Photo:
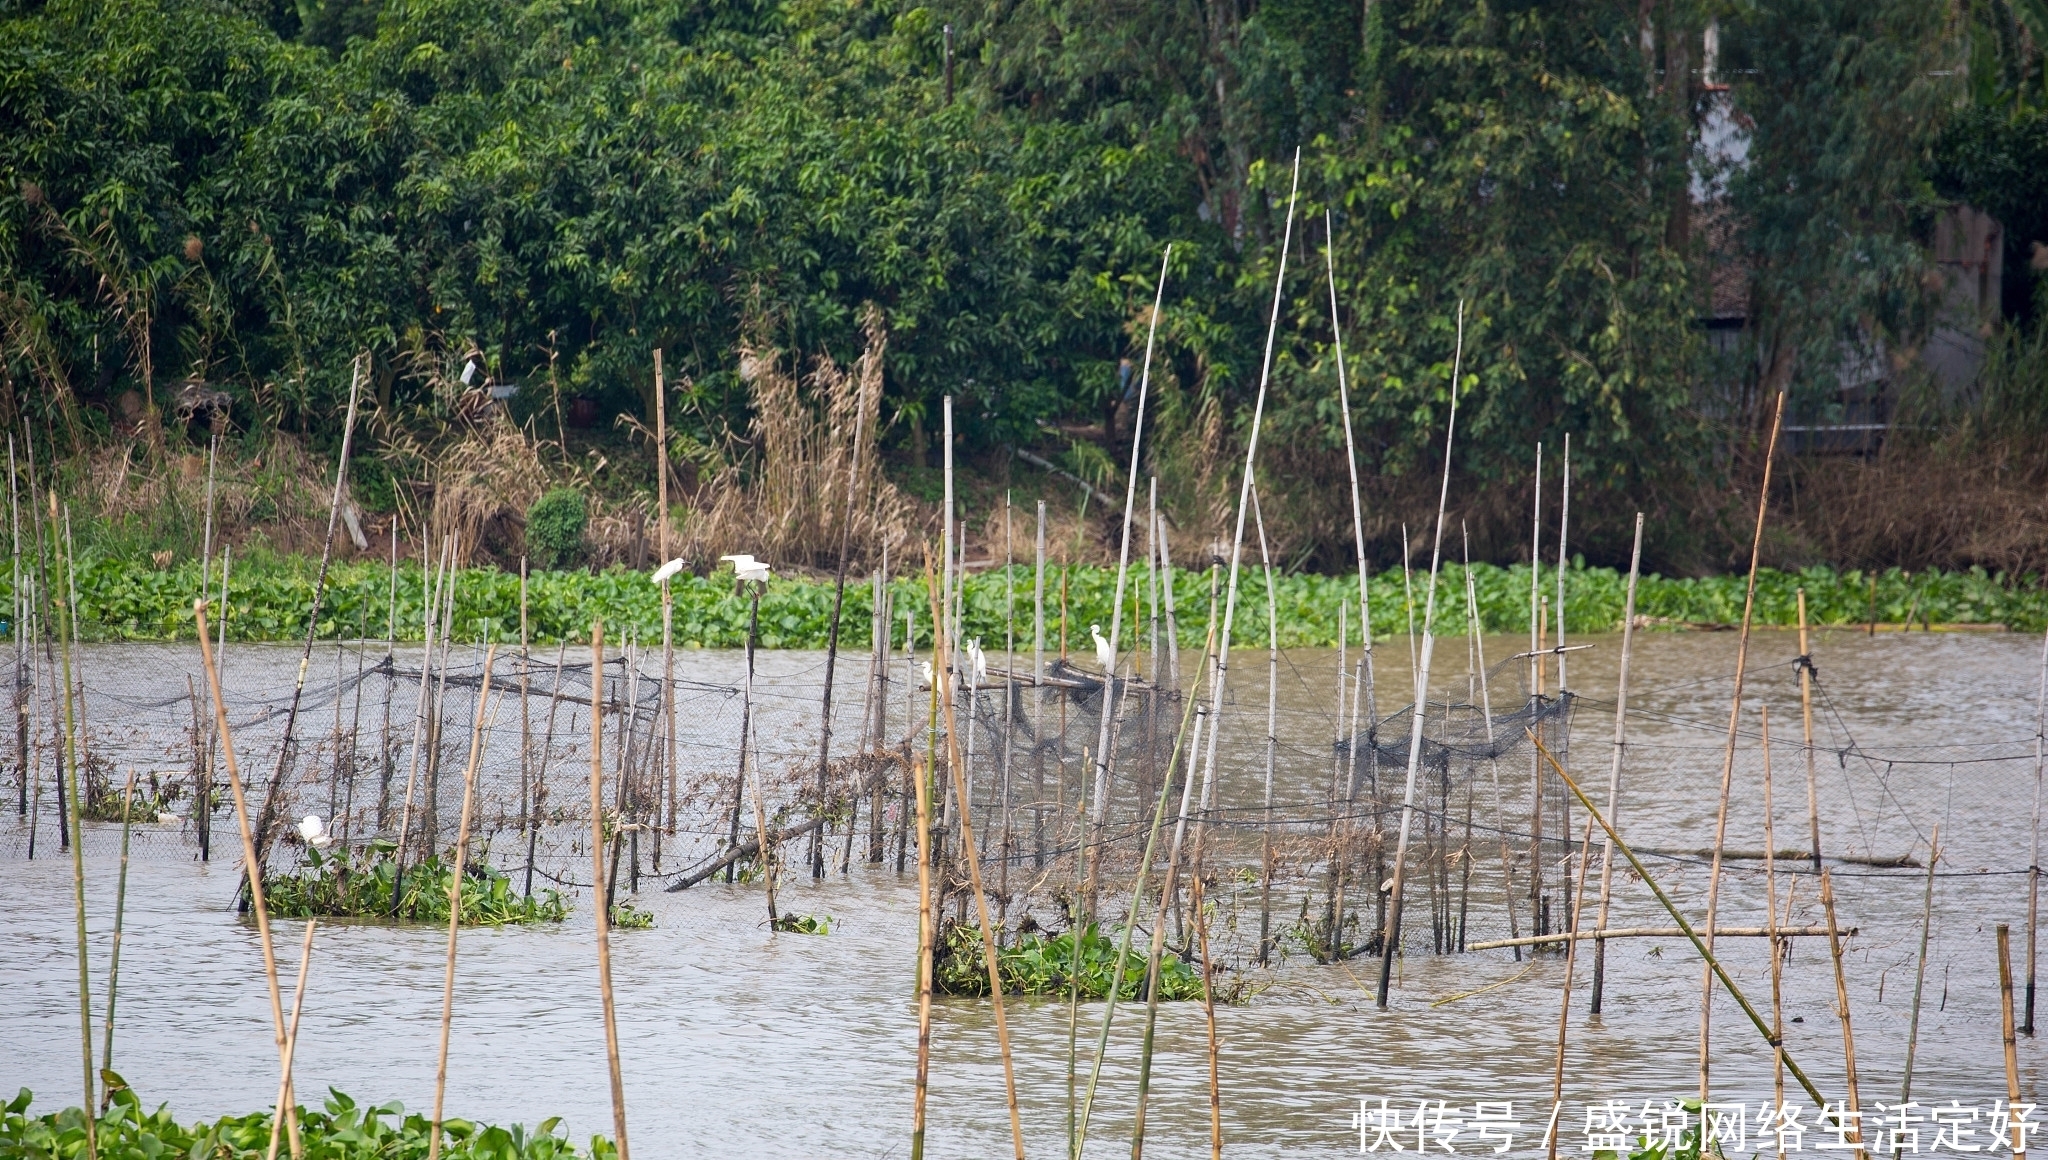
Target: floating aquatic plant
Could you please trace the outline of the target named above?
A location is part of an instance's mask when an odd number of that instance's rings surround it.
[[[998,969],[1006,994],[1065,995],[1076,980],[1083,999],[1106,999],[1116,970],[1116,933],[1104,933],[1093,922],[1080,929],[1076,955],[1076,932],[1072,930],[1053,935],[1038,931],[1011,934],[998,954]],[[957,995],[984,995],[988,990],[980,933],[973,924],[952,924],[943,932],[935,980],[938,992]],[[1160,973],[1160,997],[1166,1001],[1199,1000],[1203,994],[1200,971],[1177,956],[1162,957]],[[1120,997],[1134,1000],[1143,993],[1147,964],[1145,957],[1134,954],[1127,959],[1120,984]],[[1218,999],[1237,994],[1235,986],[1219,988]]]
[[[398,886],[394,844],[381,838],[360,849],[340,848],[326,853],[308,848],[306,866],[297,872],[266,874],[263,886],[271,915],[292,918],[327,917],[395,918],[434,923],[447,922],[452,865],[437,854],[405,868],[403,886]],[[554,889],[540,889],[529,897],[518,892],[510,878],[483,862],[472,862],[464,871],[461,899],[463,925],[492,926],[564,921],[570,909],[566,900]]]

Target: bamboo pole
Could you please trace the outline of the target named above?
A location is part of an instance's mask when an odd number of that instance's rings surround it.
[[[1418,673],[1415,680],[1411,731],[1404,792],[1386,927],[1382,934],[1382,952],[1376,1001],[1381,1010],[1387,1008],[1393,960],[1399,946],[1407,847],[1414,811],[1414,801],[1424,733],[1430,671],[1434,644],[1434,621],[1445,512],[1453,459],[1459,378],[1461,372],[1464,305],[1460,300],[1457,318],[1457,333],[1446,434],[1444,467],[1441,480]]]
[[[558,643],[558,656],[551,684],[549,709],[539,764],[535,773],[532,808],[529,819],[523,895],[530,899],[536,858],[537,839],[542,823],[542,811],[547,795],[545,776],[551,756],[557,710],[560,703],[567,640]]]
[[[1362,525],[1362,504],[1357,457],[1348,392],[1348,378],[1343,348],[1334,270],[1334,234],[1330,210],[1325,211],[1326,238],[1325,257],[1335,363],[1339,389],[1339,405],[1344,433],[1352,513],[1355,563],[1359,588],[1358,601],[1362,649],[1360,664],[1364,687],[1354,691],[1353,719],[1357,719],[1359,700],[1364,702],[1369,735],[1378,722],[1367,562]],[[1356,757],[1347,776],[1347,809],[1355,799]],[[1369,759],[1376,783],[1377,744],[1369,746]]]
[[[1836,990],[1837,1012],[1842,1031],[1845,1061],[1845,1084],[1847,1095],[1850,1139],[1857,1144],[1859,1157],[1863,1154],[1860,1126],[1860,1101],[1852,1026],[1844,965],[1844,954],[1837,922],[1830,872],[1823,869],[1820,879],[1821,899],[1826,917]]]
[[[765,789],[760,775],[758,754],[749,762],[750,750],[755,748],[751,710],[758,631],[759,602],[766,581],[756,581],[752,583],[747,660],[742,726],[743,734],[741,755],[742,775],[751,774],[754,811],[770,930],[778,929],[780,924],[776,898],[776,848],[771,842],[766,818]]]
[[[218,666],[207,632],[206,601],[202,598],[194,601],[195,624],[214,710],[215,726],[242,842],[245,874],[263,956],[276,1045],[282,1064],[287,1034],[278,982],[275,956],[261,874],[247,871],[255,866],[256,847],[232,735],[227,719]],[[298,1129],[295,1109],[288,1099],[284,1113],[297,1152]]]
[[[1464,536],[1465,585],[1468,626],[1473,650],[1477,660],[1476,668],[1485,734],[1489,755],[1494,752],[1495,740],[1490,701],[1490,676],[1484,653],[1483,624],[1476,596],[1476,588],[1470,568],[1469,535],[1461,520],[1461,532]],[[1499,779],[1498,756],[1489,756],[1488,761],[1496,826],[1498,831],[1503,872],[1503,900],[1508,919],[1511,939],[1519,939],[1520,935],[1514,901],[1513,869],[1507,828],[1497,822],[1505,817],[1505,807]],[[1518,944],[1515,953],[1516,962],[1522,958]]]
[[[1783,945],[1777,920],[1777,893],[1776,889],[1773,785],[1768,705],[1759,706],[1763,768],[1763,804],[1765,843],[1764,860],[1767,891],[1766,928],[1771,965],[1771,998],[1772,1010],[1771,1043],[1773,1051],[1774,1107],[1783,1108],[1784,1102],[1783,1037]],[[1784,1147],[1781,1134],[1779,1141],[1781,1156]]]
[[[401,820],[395,854],[392,914],[396,918],[401,901],[413,806],[428,725],[430,678],[436,629],[440,620],[439,606],[442,596],[441,590],[449,572],[450,541],[444,535],[439,562],[430,577],[425,557],[427,544],[423,535],[422,544],[423,648],[412,741],[408,755],[408,775],[401,807]]]
[[[1579,866],[1577,887],[1570,913],[1570,939],[1567,943],[1565,975],[1563,984],[1553,1074],[1553,1107],[1561,1106],[1571,994],[1580,926],[1584,908],[1584,884],[1589,862],[1588,853],[1593,823],[1590,815],[1586,820],[1579,848]],[[1548,1160],[1557,1160],[1557,1139],[1554,1130],[1548,1137]],[[1604,946],[1604,942],[1596,941],[1596,946]]]
[[[1262,804],[1263,819],[1262,824],[1263,837],[1260,898],[1260,924],[1257,963],[1263,967],[1269,964],[1274,942],[1271,932],[1271,895],[1275,864],[1275,826],[1273,796],[1277,757],[1277,689],[1279,677],[1279,658],[1277,644],[1277,607],[1267,540],[1255,487],[1252,493],[1262,564],[1265,578],[1269,644],[1268,667],[1267,729]]]
[[[26,678],[29,655],[25,625],[28,602],[23,584],[18,470],[13,437],[9,435],[9,490],[11,521],[11,602],[10,633],[14,647],[13,699],[16,745],[16,769],[19,785],[18,816],[25,817],[28,812],[30,789],[28,684]]]
[[[954,788],[961,802],[960,821],[961,856],[966,865],[976,906],[998,1042],[1004,1074],[1006,1096],[1014,1153],[1018,1160],[1024,1160],[1024,1147],[996,943],[973,834],[972,818],[952,699],[943,698],[949,760]],[[942,629],[934,642],[935,671],[952,666],[951,642]]]
[[[271,1118],[266,1160],[276,1160],[280,1137],[280,1124],[285,1118],[283,1111],[288,1101],[295,1101],[292,1079],[293,1063],[301,1013],[303,1009],[310,967],[310,960],[317,919],[309,918],[306,924],[299,970],[281,1065],[281,1077],[274,1112]],[[295,1158],[301,1154],[300,1142],[294,1134],[292,1151]],[[291,1115],[297,1115],[295,1105]]]
[[[1669,896],[1656,882],[1632,850],[1579,786],[1561,767],[1532,731],[1527,733],[1541,758],[1547,761],[1563,782],[1566,788],[1601,827],[1678,926],[1680,931],[1694,946],[1759,1033],[1768,1043],[1775,1038],[1758,1013]],[[1817,1107],[1827,1103],[1818,1088],[1788,1054],[1782,1054],[1783,1063]]]
[[[1101,716],[1093,770],[1094,778],[1089,841],[1098,840],[1106,815],[1111,765],[1112,696],[1116,685],[1117,649],[1121,647],[1123,604],[1130,562],[1131,530],[1137,483],[1142,459],[1144,418],[1149,399],[1149,381],[1172,248],[1168,243],[1163,256],[1150,318],[1136,413],[1132,430],[1132,443],[1119,545],[1119,558],[1113,597],[1109,641],[1109,664],[1105,666]],[[1090,875],[1086,910],[1091,918],[1097,911],[1098,895],[1094,874]]]
[[[1630,571],[1625,596],[1623,634],[1606,811],[1611,819],[1618,818],[1620,778],[1626,748],[1626,716],[1637,590],[1644,521],[1643,513],[1636,514]],[[1613,847],[1610,840],[1603,849],[1596,929],[1606,930],[1609,915],[1613,867]],[[1604,991],[1605,941],[1596,942],[1590,1014],[1601,1014]]]
[[[519,671],[520,735],[520,798],[519,829],[528,828],[532,809],[531,715],[529,707],[530,679],[530,644],[527,557],[520,558],[520,648]]]
[[[1529,706],[1532,717],[1539,708],[1543,693],[1542,640],[1544,628],[1540,601],[1542,480],[1542,444],[1536,443],[1533,482],[1532,523],[1530,558],[1531,574],[1529,605],[1528,687],[1530,694]],[[1529,896],[1532,932],[1547,935],[1543,894],[1545,870],[1542,848],[1543,824],[1543,789],[1542,760],[1532,753],[1531,814],[1529,853],[1530,879]]]
[[[100,1060],[103,1077],[100,1107],[102,1112],[110,1105],[112,1091],[111,1080],[103,1078],[112,1068],[118,978],[124,926],[126,892],[129,863],[133,797],[137,774],[131,766],[124,791],[121,853],[119,866],[115,918],[110,957],[108,995],[104,1024],[104,1037]]]
[[[2018,1068],[2013,999],[2013,975],[2011,963],[2009,925],[2001,923],[1996,926],[1996,941],[1999,966],[2003,1052],[2008,1091],[2008,1109],[2019,1103],[2021,1096]],[[2013,1160],[2024,1160],[2025,1154],[2023,1129],[2013,1126],[2018,1138],[2014,1141]]]
[[[1939,843],[1940,825],[1936,823],[1930,836],[1928,869],[1923,898],[1922,928],[1920,934],[1914,989],[1909,1022],[1908,1040],[1903,1071],[1900,1102],[1902,1106],[1910,1099],[1931,929],[1932,900],[1936,868],[1940,860],[1941,850]]]
[[[1212,984],[1214,969],[1211,954],[1202,880],[1198,874],[1192,882],[1191,904],[1194,910],[1200,950],[1207,1049],[1211,1150],[1211,1160],[1221,1160],[1223,1145],[1220,1105],[1220,1047]]]
[[[1208,787],[1215,779],[1222,713],[1225,703],[1228,661],[1237,602],[1243,544],[1264,410],[1270,383],[1279,314],[1284,296],[1287,260],[1292,246],[1292,231],[1298,194],[1300,153],[1296,148],[1282,245],[1279,251],[1269,325],[1263,353],[1260,380],[1242,473],[1229,567],[1229,580],[1222,621],[1213,650],[1211,704],[1205,724],[1202,801],[1208,801]]]
[[[1618,939],[1683,937],[1685,929],[1673,927],[1612,927],[1604,931],[1584,930],[1577,937],[1578,941],[1605,941]],[[1466,949],[1474,952],[1495,949],[1508,949],[1515,946],[1562,945],[1574,940],[1568,932],[1561,930],[1543,935],[1527,936],[1516,939],[1491,940],[1471,943]],[[1744,937],[1771,938],[1771,928],[1767,926],[1742,927],[1722,926],[1716,932],[1719,938]],[[1826,933],[1825,926],[1787,927],[1780,924],[1776,936],[1787,940],[1794,937],[1823,937]],[[1860,928],[1850,927],[1841,932],[1846,936],[1858,934]]]
[[[1727,730],[1712,858],[1709,872],[1705,923],[1707,943],[1710,950],[1717,915],[1726,830],[1748,646],[1754,611],[1756,583],[1773,465],[1784,405],[1784,393],[1779,392],[1768,442],[1759,496],[1738,646],[1730,715]],[[1699,1098],[1704,1102],[1710,1098],[1710,1045],[1712,990],[1712,976],[1703,970],[1699,1022]]]
[[[90,1114],[95,1094],[95,1075],[91,1028],[91,1009],[82,841],[82,807],[77,776],[78,748],[73,688],[71,639],[75,634],[75,601],[58,601],[58,647],[62,662],[64,734],[65,750],[58,763],[63,776],[59,786],[69,792],[63,819],[73,867],[82,1062],[84,1123],[88,1158],[96,1156],[95,1117]],[[63,542],[68,558],[68,539],[58,541],[58,502],[54,488],[48,493],[52,542]]]
[[[1563,456],[1560,468],[1560,520],[1557,538],[1556,605],[1555,612],[1556,638],[1555,645],[1558,674],[1558,699],[1560,707],[1566,705],[1569,692],[1567,673],[1566,609],[1565,604],[1571,482],[1571,432],[1566,431],[1563,438]],[[1559,795],[1560,838],[1568,842],[1572,831],[1569,796]],[[1568,876],[1561,874],[1559,884],[1563,896],[1560,901],[1565,914],[1573,914],[1572,884]],[[1568,745],[1563,757],[1569,758]]]
[[[494,644],[486,649],[472,728],[471,744],[464,774],[464,791],[449,894],[450,913],[444,971],[444,988],[433,1111],[429,1141],[429,1160],[439,1160],[452,1014],[458,934],[460,923],[462,890],[475,792],[476,776],[482,748],[495,654]]]
[[[1807,794],[1813,869],[1817,873],[1822,869],[1822,856],[1813,734],[1811,689],[1814,671],[1808,637],[1807,609],[1804,590],[1802,586],[1797,590],[1800,654],[1798,666],[1803,722],[1803,744],[1807,775]],[[2048,657],[2044,657],[2044,672],[2048,672]]]
[[[2034,1033],[2038,931],[2038,908],[2041,875],[2040,839],[2044,770],[2048,770],[2048,633],[2044,633],[2040,686],[2037,702],[2037,725],[2035,749],[2035,779],[2030,829],[2030,863],[2029,868],[2026,983],[2022,1031],[2031,1037]]]
[[[834,588],[834,598],[828,629],[828,646],[821,704],[820,748],[817,772],[815,810],[825,811],[832,730],[831,721],[832,701],[854,512],[857,495],[864,432],[867,426],[869,374],[864,365],[859,377],[855,428],[853,432]],[[812,831],[809,847],[809,861],[813,880],[822,880],[825,874],[824,830],[822,826]],[[952,450],[950,436],[946,445],[949,477]],[[861,363],[866,364],[870,355],[864,355]]]
[[[615,1139],[619,1160],[630,1160],[625,1105],[613,994],[609,939],[610,918],[604,901],[609,891],[605,862],[602,754],[603,718],[603,623],[600,619],[592,621],[591,636],[591,806],[593,877],[593,902],[599,981]]]
[[[919,933],[917,978],[918,1024],[914,1087],[913,1126],[910,1147],[910,1160],[923,1160],[929,1075],[936,932],[932,876],[932,834],[930,800],[937,744],[936,739],[940,685],[936,667],[930,683],[926,747],[923,764],[913,766],[912,776],[915,799],[917,863],[919,898]],[[931,591],[932,573],[928,541],[925,554],[926,589],[933,605],[939,605],[942,595]],[[914,656],[914,612],[906,609],[906,656]],[[915,690],[915,678],[906,680],[906,688]],[[934,632],[943,619],[934,614]],[[901,841],[897,868],[901,870]]]

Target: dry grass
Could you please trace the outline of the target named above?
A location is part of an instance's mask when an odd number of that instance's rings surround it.
[[[698,491],[696,509],[682,530],[683,555],[704,564],[732,552],[747,552],[782,565],[823,570],[836,568],[843,534],[850,548],[849,566],[857,573],[878,558],[884,543],[902,543],[920,523],[914,505],[882,473],[875,447],[888,335],[877,312],[864,319],[865,349],[850,371],[820,355],[802,380],[781,365],[782,352],[746,346],[740,350],[740,374],[749,387],[754,415],[748,437]]]

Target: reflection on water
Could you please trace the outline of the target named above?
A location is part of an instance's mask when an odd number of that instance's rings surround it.
[[[889,1156],[906,1154],[914,1053],[915,878],[855,860],[850,876],[790,883],[784,908],[834,917],[828,938],[769,934],[757,886],[708,883],[681,894],[642,893],[658,925],[612,939],[633,1145],[643,1156]],[[1992,928],[2010,922],[2024,954],[2039,642],[2022,637],[1837,633],[1817,640],[1816,797],[1828,853],[1923,860],[1935,824],[1944,843],[1913,1086],[1916,1100],[1986,1103],[2004,1094]],[[1491,951],[1437,958],[1411,936],[1387,1013],[1369,997],[1376,963],[1318,966],[1297,951],[1264,973],[1245,965],[1258,923],[1257,884],[1225,871],[1216,890],[1218,938],[1233,968],[1253,971],[1257,995],[1219,1013],[1224,1125],[1232,1154],[1333,1154],[1359,1147],[1350,1119],[1361,1098],[1512,1099],[1529,1127],[1514,1151],[1535,1151],[1548,1104],[1563,960]],[[197,864],[183,835],[144,828],[130,880],[115,1070],[186,1118],[259,1107],[274,1095],[275,1061],[255,933],[229,911],[233,858]],[[555,928],[463,932],[447,1102],[454,1115],[502,1122],[562,1115],[576,1134],[610,1130],[589,912],[580,899],[570,922]],[[1706,861],[1686,853],[1712,844],[1734,634],[1650,635],[1639,638],[1620,820],[1661,882],[1695,918],[1704,908]],[[430,1104],[445,931],[337,924],[319,937],[299,1053],[299,1090]],[[76,1102],[79,1072],[69,868],[46,830],[31,864],[11,809],[0,827],[0,1032],[5,1082],[33,1087],[42,1101]],[[1567,1061],[1567,1099],[1685,1097],[1695,1092],[1700,967],[1683,939],[1649,938],[1609,945],[1605,1014],[1587,1018],[1588,959],[1580,956]],[[1898,1098],[1918,941],[1923,871],[1834,863],[1842,924],[1858,928],[1846,961],[1865,1106]],[[1729,849],[1764,847],[1756,705],[1772,708],[1777,846],[1807,845],[1807,794],[1792,634],[1756,637],[1729,818]],[[939,1157],[1007,1154],[1001,1071],[986,1002],[941,1001],[934,1040],[930,1148]],[[1154,1156],[1207,1154],[1205,1032],[1198,1004],[1162,1010],[1146,1141]],[[1318,802],[1328,790],[1334,656],[1303,649],[1281,664],[1281,733],[1292,750],[1275,799]],[[1069,1023],[1062,1003],[1012,1000],[1011,1026],[1029,1147],[1037,1155],[1063,1148]],[[1786,971],[1787,1048],[1832,1098],[1842,1089],[1841,1040],[1825,939],[1797,940]],[[1265,656],[1239,652],[1225,727],[1223,805],[1257,804],[1264,771]],[[1571,657],[1570,683],[1584,695],[1571,734],[1574,773],[1605,794],[1618,637]],[[795,760],[814,744],[817,655],[763,654],[774,750]],[[1770,1054],[1725,994],[1714,1003],[1715,1092],[1755,1102],[1771,1094]],[[1090,1156],[1127,1150],[1141,1007],[1118,1019],[1091,1128]],[[1482,788],[1469,899],[1471,940],[1507,933],[1493,825],[1522,835],[1528,810],[1505,801],[1497,818]],[[88,897],[99,987],[109,938],[117,838],[103,827],[87,837]],[[1765,890],[1759,862],[1730,862],[1720,902],[1724,923],[1760,924]],[[1722,940],[1730,973],[1760,1005],[1770,994],[1762,939]],[[236,696],[272,691],[297,658],[245,648]],[[1618,872],[1613,926],[1668,926],[1648,891]],[[692,713],[712,763],[738,706],[709,690]],[[1797,924],[1822,922],[1813,876],[1781,864]],[[681,674],[715,688],[737,675],[736,656],[691,653]],[[1446,642],[1436,662],[1440,694],[1465,699],[1464,641]],[[1404,642],[1380,646],[1380,696],[1407,678]],[[296,970],[296,924],[279,924],[280,972]],[[1288,925],[1321,867],[1286,885]],[[2038,1050],[2021,1041],[2022,1089],[2038,1086]],[[112,645],[88,658],[88,670],[136,663]],[[1081,1011],[1083,1073],[1100,1004]],[[1223,851],[1256,850],[1256,829],[1224,837]],[[1525,646],[1503,637],[1486,642],[1496,662]],[[1519,698],[1519,684],[1502,677],[1495,698]]]

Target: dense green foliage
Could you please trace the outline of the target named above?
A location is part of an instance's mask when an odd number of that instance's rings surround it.
[[[103,1160],[162,1160],[166,1157],[254,1160],[268,1153],[272,1120],[268,1110],[181,1125],[164,1105],[150,1112],[127,1086],[109,1072],[113,1089],[111,1104],[94,1122],[95,1153]],[[322,1108],[297,1110],[306,1160],[420,1160],[428,1154],[433,1129],[428,1117],[406,1113],[397,1102],[366,1108],[340,1092],[330,1092]],[[443,1121],[440,1154],[453,1160],[568,1160],[583,1154],[597,1160],[617,1155],[614,1145],[603,1137],[593,1137],[586,1153],[556,1131],[558,1120],[545,1120],[531,1134],[521,1125],[504,1128],[451,1119]],[[0,1111],[0,1160],[69,1160],[86,1155],[86,1116],[77,1106],[38,1116],[31,1114],[32,1093],[24,1089]]]
[[[527,512],[526,539],[529,548],[545,566],[560,566],[573,561],[580,547],[588,521],[588,510],[584,495],[570,488],[555,488],[544,493]]]
[[[940,397],[952,393],[967,450],[1033,440],[1098,478],[1124,439],[1161,251],[1173,244],[1153,408],[1157,471],[1175,510],[1204,510],[1225,487],[1218,466],[1248,430],[1297,149],[1303,161],[1267,418],[1272,469],[1288,480],[1266,513],[1300,557],[1334,571],[1346,558],[1332,321],[1340,321],[1368,486],[1394,504],[1419,487],[1442,433],[1462,302],[1465,477],[1483,484],[1525,479],[1533,442],[1575,432],[1575,469],[1588,498],[1629,493],[1651,512],[1653,559],[1717,563],[1726,534],[1687,515],[1710,503],[1771,386],[1789,385],[1802,412],[1830,402],[1843,363],[1921,344],[1939,291],[1925,250],[1935,141],[1958,110],[2039,89],[2039,41],[2006,33],[2038,0],[1975,0],[1963,21],[1911,0],[1782,0],[1750,5],[1297,0],[1133,6],[1102,0],[485,0],[55,0],[0,9],[0,424],[82,446],[118,427],[163,456],[200,434],[176,420],[185,382],[225,392],[238,430],[292,429],[331,442],[360,351],[386,449],[473,412],[485,383],[517,387],[511,412],[551,439],[575,418],[651,417],[651,350],[667,351],[675,454],[704,468],[746,455],[750,396],[736,369],[742,346],[849,360],[869,304],[888,328],[883,449],[901,465],[925,460]],[[1950,151],[1964,193],[2026,176],[2027,137],[1983,131]],[[1717,357],[1699,328],[1719,278],[1755,322]],[[1613,560],[1624,532],[1588,503],[1587,550]],[[1471,513],[1486,554],[1504,555],[1507,504]],[[1375,515],[1368,537],[1378,559],[1398,559],[1399,518]],[[395,507],[405,484],[366,471],[364,501]],[[1978,59],[1994,59],[2010,83],[1978,85]],[[1334,256],[1337,320],[1318,250]]]
[[[327,854],[308,849],[306,866],[295,872],[265,874],[264,884],[267,907],[274,916],[294,918],[322,917],[391,918],[430,923],[446,923],[448,916],[453,863],[436,855],[404,868],[404,882],[394,906],[393,894],[398,872],[392,843],[381,840],[358,852],[343,848]],[[486,926],[564,921],[570,904],[557,891],[545,887],[530,897],[521,894],[509,877],[477,858],[465,866],[461,897],[462,920],[465,925]]]
[[[1760,625],[1796,624],[1796,593],[1805,589],[1812,624],[2000,624],[2030,631],[2048,627],[2048,591],[2037,581],[1972,572],[1864,572],[1814,568],[1798,572],[1760,571],[1755,618]],[[537,572],[529,577],[529,638],[538,646],[587,639],[592,619],[603,618],[609,639],[660,640],[660,592],[642,573],[614,570]],[[80,567],[80,629],[87,640],[191,640],[197,568],[161,570],[97,560]],[[422,640],[423,583],[418,569],[398,570],[395,627],[389,617],[392,574],[382,565],[356,564],[334,568],[319,627],[322,638]],[[265,556],[236,563],[225,620],[230,641],[303,640],[312,586],[309,563]],[[1276,575],[1272,597],[1282,646],[1335,645],[1341,613],[1356,641],[1356,576]],[[1116,572],[1097,566],[1047,567],[1045,604],[1047,652],[1091,655],[1090,625],[1109,631]],[[750,608],[727,573],[673,579],[674,639],[683,648],[743,647]],[[965,635],[998,653],[1013,626],[1019,652],[1032,649],[1034,576],[1028,566],[971,574],[967,580]],[[1741,621],[1745,577],[1670,578],[1649,574],[1640,580],[1636,611],[1655,625],[1731,625]],[[778,578],[769,582],[761,604],[761,645],[770,648],[825,648],[833,597],[830,581]],[[519,577],[486,567],[457,574],[453,634],[458,641],[518,642]],[[1566,573],[1567,629],[1575,633],[1615,631],[1624,609],[1626,574],[1579,564]],[[1530,570],[1474,563],[1471,574],[1482,625],[1490,632],[1525,632],[1529,620]],[[1370,604],[1376,639],[1406,634],[1411,610],[1418,632],[1426,611],[1426,575],[1415,577],[1412,605],[1399,571],[1371,575]],[[1175,572],[1175,621],[1183,647],[1200,647],[1207,627],[1208,573]],[[1249,567],[1242,572],[1232,637],[1238,646],[1260,645],[1268,639],[1264,572]],[[917,649],[932,645],[923,582],[902,580],[891,585],[893,647],[905,644],[904,613],[913,613]],[[1465,633],[1464,569],[1454,563],[1440,576],[1436,625],[1440,635]],[[1135,568],[1126,587],[1123,647],[1149,639],[1146,573]],[[870,585],[849,584],[844,617],[865,624],[872,612]],[[1539,582],[1544,598],[1555,599],[1555,569],[1544,568]]]
[[[1082,999],[1105,999],[1117,974],[1118,932],[1104,933],[1092,922],[1080,930],[1078,958],[1075,952],[1077,932],[1070,930],[1054,936],[1039,932],[1010,935],[998,952],[998,969],[1006,994],[1060,996],[1069,994],[1077,979]],[[979,927],[956,923],[945,932],[933,985],[942,994],[985,995],[988,991],[988,976]],[[1203,995],[1200,971],[1171,953],[1162,957],[1159,990],[1162,1001],[1198,1000]],[[1139,939],[1125,961],[1118,994],[1132,1000],[1143,992],[1148,967],[1144,939]]]

